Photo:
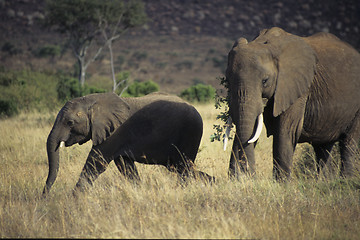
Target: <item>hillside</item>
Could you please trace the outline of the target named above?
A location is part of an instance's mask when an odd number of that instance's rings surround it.
[[[320,31],[332,32],[360,50],[360,2],[355,0],[334,1],[336,0],[272,1],[259,0],[255,1],[235,0],[231,1],[215,0],[208,1],[190,0],[144,0],[149,20],[146,25],[128,32],[122,39],[114,43],[116,66],[117,72],[126,70],[132,72],[132,79],[146,80],[151,79],[160,84],[161,90],[173,93],[178,93],[183,89],[195,83],[201,82],[210,84],[219,89],[217,77],[221,76],[226,66],[226,56],[234,40],[241,36],[252,40],[261,29],[275,26],[279,26],[292,33],[304,36]],[[47,44],[63,45],[65,41],[65,36],[52,32],[48,29],[42,29],[39,22],[44,16],[43,12],[44,0],[0,0],[0,29],[1,33],[0,46],[2,50],[0,54],[1,65],[5,68],[16,69],[29,68],[35,70],[44,70],[73,72],[76,61],[69,50],[61,56],[50,58],[35,58],[34,51]],[[88,83],[107,88],[111,86],[108,52],[104,51],[101,57],[89,68]],[[10,45],[14,51],[10,53],[4,46]]]

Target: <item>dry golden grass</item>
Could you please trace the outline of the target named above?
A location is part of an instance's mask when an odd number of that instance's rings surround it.
[[[209,139],[217,113],[212,105],[197,105],[204,121],[204,133],[197,160],[197,168],[216,177],[216,184],[206,185],[192,180],[186,187],[178,184],[176,175],[167,171],[164,167],[137,164],[142,182],[137,185],[129,183],[121,177],[113,163],[109,167],[99,178],[91,189],[77,198],[73,198],[71,192],[78,178],[86,157],[91,147],[91,143],[61,150],[59,175],[47,199],[39,198],[47,176],[48,170],[45,142],[54,120],[56,113],[41,114],[37,113],[23,114],[14,118],[0,121],[0,238],[19,237],[31,238],[52,237],[125,238],[250,238],[273,239],[358,239],[360,235],[360,182],[358,177],[353,180],[319,180],[296,178],[287,183],[281,184],[272,182],[271,139],[266,139],[265,134],[261,137],[257,151],[257,176],[252,179],[244,177],[238,181],[230,181],[227,176],[230,149],[223,153],[221,142],[211,143]],[[303,154],[297,153],[297,161]]]

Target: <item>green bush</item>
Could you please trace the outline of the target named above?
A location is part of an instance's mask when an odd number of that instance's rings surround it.
[[[22,50],[18,48],[13,44],[9,42],[5,42],[1,48],[1,51],[4,52],[5,52],[11,55],[14,55],[22,53]]]
[[[125,97],[140,97],[148,94],[154,92],[159,91],[159,87],[158,84],[157,84],[151,80],[147,80],[149,81],[142,82],[136,81],[130,85],[128,87],[122,96]]]
[[[10,117],[19,113],[18,107],[16,101],[9,99],[0,99],[0,117],[2,117],[6,116]]]
[[[26,70],[20,71],[4,71],[6,70],[0,72],[0,114],[2,117],[15,115],[21,111],[35,109],[40,111],[45,110],[51,110],[59,104],[56,94],[56,82],[57,76],[48,73],[27,71]]]
[[[12,72],[8,72],[4,71],[0,73],[0,85],[6,87],[8,87],[12,85],[23,85],[26,83],[23,81],[20,82],[16,75]]]
[[[206,85],[199,83],[181,92],[180,97],[186,100],[191,102],[195,102],[204,103],[214,99],[215,95],[215,89],[210,85]]]
[[[227,57],[228,56],[224,55],[219,57],[214,57],[212,58],[213,64],[214,67],[222,69],[220,70],[224,72],[225,72],[227,64]]]
[[[62,102],[65,102],[74,98],[83,96],[94,93],[102,93],[106,92],[106,90],[99,88],[91,86],[86,85],[86,83],[82,88],[78,80],[74,78],[66,76],[62,76],[59,80],[57,84],[56,90],[58,99]]]
[[[125,63],[126,59],[123,55],[119,55],[116,60],[116,65],[119,71],[121,70],[124,63]]]
[[[34,55],[39,58],[49,57],[53,57],[58,56],[61,54],[61,50],[60,46],[50,45],[46,45],[40,48],[39,48],[33,52]]]
[[[116,82],[118,86],[115,92],[117,94],[123,96],[123,91],[125,91],[127,87],[129,80],[130,76],[130,72],[126,71],[122,71],[117,74],[116,75]]]
[[[85,84],[84,95],[96,93],[103,93],[108,92],[104,89],[93,86],[89,86]]]
[[[132,58],[133,58],[138,61],[142,61],[146,59],[148,56],[149,55],[145,52],[143,52],[137,51],[133,53]]]
[[[59,100],[64,102],[76,97],[79,97],[81,94],[81,87],[77,79],[70,77],[62,77],[58,80],[56,91],[57,89],[57,96]]]
[[[188,60],[184,60],[184,61],[179,62],[175,64],[175,67],[178,68],[176,69],[180,71],[186,69],[192,69],[193,65],[193,62],[192,62]]]
[[[22,111],[36,110],[39,111],[52,111],[59,108],[65,101],[77,97],[93,93],[105,92],[106,90],[86,85],[82,89],[76,78],[73,78],[60,73],[56,73],[38,72],[26,70],[18,71],[12,71],[0,70],[0,117],[8,117],[13,116]]]

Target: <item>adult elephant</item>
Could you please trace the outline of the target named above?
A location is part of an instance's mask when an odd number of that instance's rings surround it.
[[[113,159],[119,171],[130,179],[139,179],[134,161],[150,164],[158,164],[166,166],[170,171],[176,171],[183,179],[191,173],[209,181],[213,178],[202,172],[194,170],[193,163],[195,159],[202,135],[203,127],[202,119],[196,109],[177,97],[159,93],[154,93],[140,98],[122,98],[113,93],[93,94],[71,100],[60,110],[47,140],[47,149],[49,165],[49,172],[43,194],[47,194],[56,179],[59,167],[59,148],[63,143],[67,147],[77,143],[82,144],[92,139],[93,146],[88,156],[75,190],[82,190],[89,182],[90,186],[96,178],[104,171]]]
[[[273,135],[273,174],[276,179],[285,179],[290,177],[293,155],[297,143],[306,142],[310,143],[314,148],[318,165],[318,171],[324,165],[335,142],[339,141],[341,157],[341,175],[346,176],[353,175],[355,155],[359,153],[358,146],[360,135],[360,54],[353,48],[330,33],[320,33],[307,37],[300,37],[286,32],[278,27],[261,31],[258,37],[249,43],[243,37],[237,41],[228,55],[228,63],[226,74],[229,91],[229,114],[236,127],[236,136],[234,140],[230,161],[229,176],[238,176],[240,172],[255,173],[255,163],[254,148],[261,131],[262,123],[266,126],[268,136]]]

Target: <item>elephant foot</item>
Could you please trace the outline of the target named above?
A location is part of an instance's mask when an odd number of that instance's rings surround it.
[[[87,191],[92,187],[93,183],[90,178],[84,179],[86,178],[80,177],[79,181],[77,183],[72,191],[72,193],[74,197],[77,197],[79,193],[82,193]]]
[[[211,176],[206,173],[200,171],[196,171],[195,173],[194,171],[194,177],[197,181],[198,179],[200,180],[206,184],[211,184],[215,183],[215,177]]]
[[[199,171],[190,171],[192,172],[183,173],[178,175],[179,177],[180,183],[185,186],[188,184],[190,179],[197,181],[200,181],[205,184],[211,184],[215,183],[215,177],[211,176],[206,173]]]

